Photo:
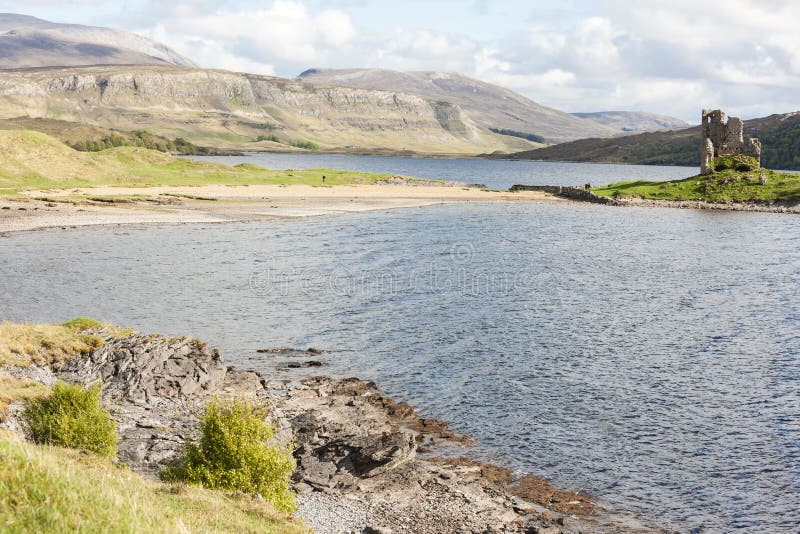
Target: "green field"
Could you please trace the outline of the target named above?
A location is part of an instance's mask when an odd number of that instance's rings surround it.
[[[680,180],[660,182],[638,181],[620,182],[592,189],[593,193],[602,196],[617,198],[634,197],[657,200],[684,201],[703,201],[715,203],[725,203],[736,202],[747,203],[800,202],[800,174],[789,174],[764,169],[748,170],[737,170],[733,168],[725,168],[708,175],[700,175]],[[766,178],[766,184],[761,183],[762,176]]]
[[[297,170],[269,170],[250,164],[243,164],[235,166],[177,158],[161,152],[135,147],[117,147],[98,152],[78,152],[50,135],[29,131],[0,131],[0,195],[12,195],[23,190],[54,189],[105,186],[141,187],[159,185],[190,186],[215,184],[219,185],[292,184],[322,185],[322,175],[326,176],[325,185],[368,184],[386,178],[391,175],[323,169]]]

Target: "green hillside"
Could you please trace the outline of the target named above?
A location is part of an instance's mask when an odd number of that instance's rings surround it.
[[[173,157],[163,152],[135,147],[117,147],[98,152],[79,152],[47,134],[28,131],[0,131],[0,194],[13,194],[20,190],[33,189],[58,189],[99,186],[201,185],[212,184],[239,185],[262,184],[299,184],[320,185],[322,176],[326,175],[326,186],[357,183],[372,183],[389,175],[321,169],[303,170],[267,170],[247,163],[233,167],[213,162],[202,162]]]
[[[700,166],[700,126],[687,129],[649,133],[615,138],[590,138],[514,154],[511,159],[642,164]],[[763,144],[762,165],[766,168],[775,169],[800,170],[800,114],[786,114],[745,121],[745,128],[756,131]]]

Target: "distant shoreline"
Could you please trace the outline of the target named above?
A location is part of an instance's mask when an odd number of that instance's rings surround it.
[[[560,202],[564,200],[542,192],[493,191],[457,186],[384,185],[339,185],[330,187],[266,185],[232,186],[218,185],[196,186],[113,187],[97,187],[77,189],[25,191],[12,198],[0,198],[0,234],[41,229],[126,224],[207,223],[240,222],[357,213],[369,211],[419,207],[441,204],[480,202]]]

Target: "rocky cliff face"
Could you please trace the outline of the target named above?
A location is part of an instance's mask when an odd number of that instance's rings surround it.
[[[199,144],[242,149],[265,149],[286,148],[300,141],[311,141],[328,149],[381,149],[436,153],[471,154],[533,145],[523,140],[494,134],[478,125],[469,112],[456,104],[430,100],[409,93],[329,86],[317,86],[286,79],[202,69],[139,66],[50,69],[8,73],[0,79],[0,118],[27,116],[60,119],[129,131],[143,129],[170,137],[183,137]]]
[[[508,89],[456,73],[440,72],[403,72],[381,69],[309,69],[300,75],[299,80],[322,86],[335,86],[377,90],[400,91],[418,95],[431,101],[452,103],[465,112],[483,129],[493,128],[542,136],[550,142],[562,142],[582,138],[615,135],[615,130],[595,121],[587,120],[544,106]]]

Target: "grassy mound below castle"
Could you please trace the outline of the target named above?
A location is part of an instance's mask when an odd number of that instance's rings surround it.
[[[270,170],[249,164],[230,166],[218,163],[177,158],[165,153],[140,147],[121,146],[97,152],[81,152],[46,134],[30,131],[0,131],[0,195],[12,195],[24,190],[81,188],[100,186],[140,187],[158,185],[191,186],[198,185],[250,185],[261,184],[292,185],[296,184],[322,185],[322,175],[326,176],[325,185],[370,184],[391,175],[324,169],[294,170]]]
[[[722,156],[714,159],[712,173],[707,175],[699,175],[680,180],[659,182],[639,181],[625,181],[591,189],[596,195],[614,198],[638,198],[671,201],[703,201],[713,203],[793,203],[800,202],[800,174],[783,173],[759,168],[755,160],[746,156]]]

